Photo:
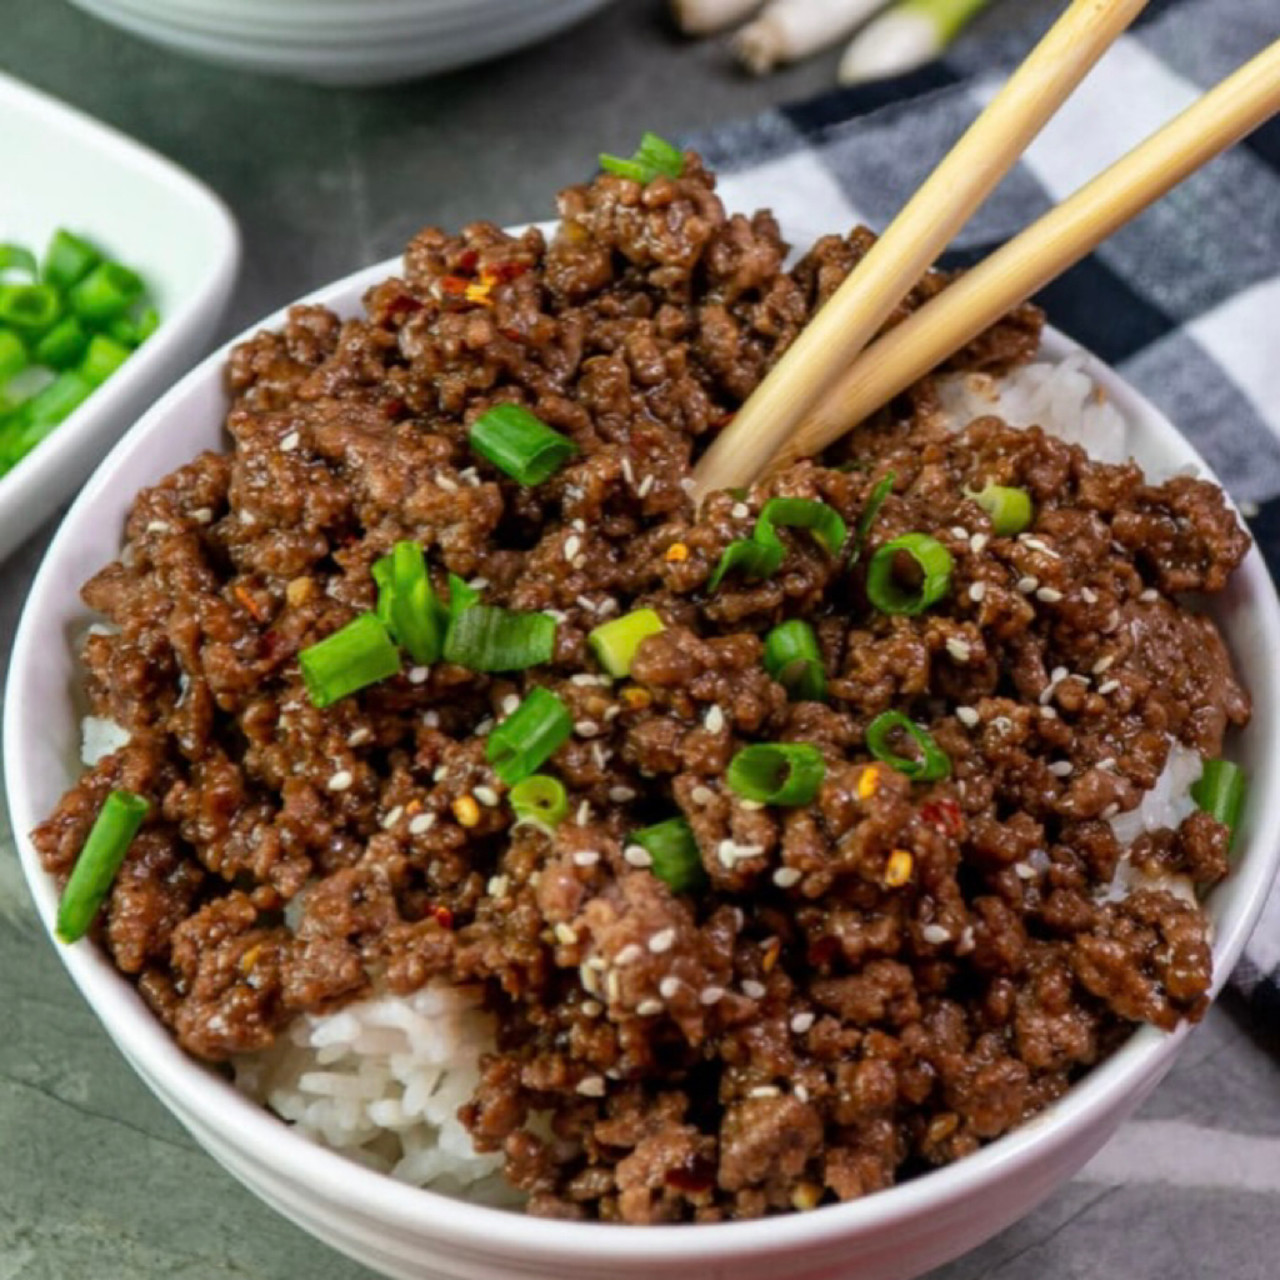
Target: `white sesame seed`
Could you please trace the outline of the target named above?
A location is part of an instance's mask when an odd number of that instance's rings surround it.
[[[980,716],[975,708],[968,706],[960,706],[956,708],[956,716],[967,728],[975,728],[980,722]]]
[[[1055,603],[1059,602],[1064,598],[1062,592],[1054,588],[1045,586],[1038,589],[1036,593],[1036,597],[1043,602],[1050,603]]]
[[[1105,821],[1117,816],[1120,811],[1120,807],[1118,803],[1114,802],[1105,807],[1101,812],[1101,816]]]
[[[706,986],[699,994],[699,1000],[701,1004],[708,1007],[717,1003],[723,998],[726,993],[724,988],[716,986]]]
[[[585,554],[580,554],[572,559],[572,567],[577,570],[581,570],[585,568],[587,562],[587,558]]]
[[[494,807],[498,805],[499,801],[498,793],[491,787],[485,785],[481,785],[473,788],[473,794],[478,801],[488,807]]]
[[[710,789],[703,785],[699,784],[694,786],[691,790],[690,795],[691,802],[700,806],[704,806],[710,803],[714,800],[714,794]]]
[[[646,849],[638,845],[630,845],[625,849],[623,854],[625,861],[633,867],[642,868],[650,867],[652,863],[652,856]]]
[[[994,718],[991,722],[991,726],[999,732],[1004,733],[1010,732],[1013,727],[1013,722],[1008,716],[1000,715]]]
[[[799,868],[784,866],[776,869],[772,877],[773,883],[780,888],[786,889],[794,886],[801,880],[802,874]]]
[[[691,476],[686,476],[681,479],[679,483],[682,490],[688,495],[692,495],[696,489],[696,483]]]
[[[1060,558],[1055,550],[1039,538],[1024,535],[1021,540],[1030,548],[1055,557]]]
[[[727,869],[733,870],[737,857],[737,844],[729,838],[718,843],[717,850],[717,857],[720,863]]]
[[[816,1019],[815,1013],[806,1011],[795,1013],[790,1021],[790,1028],[796,1034],[804,1034],[812,1027]]]
[[[742,992],[749,998],[755,1000],[762,999],[766,993],[766,989],[764,985],[756,980],[749,979],[742,982]]]
[[[1035,576],[1027,575],[1019,579],[1015,585],[1017,590],[1021,593],[1026,594],[1030,594],[1034,592],[1039,585],[1039,581]]]
[[[745,519],[749,517],[751,513],[746,503],[738,502],[732,506],[730,514],[734,519]]]
[[[1094,675],[1099,675],[1105,673],[1113,664],[1116,658],[1116,654],[1107,654],[1097,660],[1093,665],[1091,670]]]
[[[474,591],[484,591],[490,584],[488,579],[482,576],[478,576],[471,579],[468,584]]]
[[[983,581],[973,582],[969,588],[968,594],[970,599],[976,603],[980,603],[984,599],[988,585]]]
[[[491,897],[502,898],[506,894],[509,887],[509,880],[507,876],[503,874],[499,874],[491,877],[487,884],[487,892]]]
[[[595,957],[579,966],[579,973],[581,982],[585,990],[594,995],[600,994],[600,990],[598,973],[592,961]]]
[[[195,510],[191,513],[192,519],[199,524],[208,524],[212,522],[214,517],[213,509],[206,507],[202,507]]]
[[[442,781],[448,775],[448,765],[442,764],[433,771],[432,776],[433,781],[438,782]]]
[[[659,990],[660,994],[664,1000],[671,1000],[678,994],[682,984],[680,979],[674,976],[668,975],[662,979],[659,985]]]
[[[958,663],[966,663],[970,660],[972,653],[970,645],[965,641],[955,637],[949,637],[946,642],[946,649],[950,656]]]
[[[447,492],[457,492],[459,487],[456,481],[444,474],[437,474],[435,478],[436,485]]]
[[[597,735],[600,731],[600,727],[596,722],[584,719],[574,723],[574,733],[583,738],[591,738]]]
[[[583,1096],[599,1098],[605,1096],[606,1088],[606,1082],[603,1076],[596,1075],[583,1078],[576,1086],[576,1092]]]
[[[409,671],[407,677],[411,684],[418,685],[425,683],[429,675],[429,668],[425,666],[414,666]]]
[[[980,554],[985,549],[989,542],[989,535],[983,532],[973,533],[969,540],[970,549],[974,555]]]
[[[1073,771],[1073,766],[1071,762],[1066,760],[1051,762],[1047,767],[1049,773],[1058,777],[1066,777],[1071,775]]]
[[[639,1017],[653,1017],[662,1013],[664,1009],[662,1001],[652,998],[641,1001],[636,1007],[636,1012]]]
[[[1097,691],[1099,694],[1105,696],[1120,688],[1120,682],[1115,679],[1111,679],[1104,682],[1098,686]]]
[[[646,474],[641,480],[637,488],[637,495],[642,498],[646,497],[651,490],[655,482],[655,476],[652,474]]]
[[[595,850],[586,849],[575,851],[573,855],[573,860],[574,864],[580,867],[589,867],[597,864],[600,859],[600,853]]]
[[[440,723],[439,712],[433,709],[425,712],[422,718],[424,726],[431,728],[438,728]]]
[[[1095,591],[1088,587],[1081,588],[1081,597],[1086,603],[1091,604],[1097,603],[1098,597]]]
[[[352,731],[347,738],[347,744],[351,747],[362,745],[370,740],[373,737],[372,730],[365,726],[361,726]]]
[[[583,800],[579,805],[575,817],[576,826],[582,827],[586,826],[590,821],[592,814],[592,810],[589,801]]]
[[[600,1002],[594,999],[589,999],[582,1002],[579,1007],[584,1016],[591,1018],[598,1018],[603,1012],[603,1007]]]
[[[606,708],[603,714],[603,718],[606,723],[612,722],[620,713],[621,709],[618,704],[612,704]]]
[[[973,927],[967,924],[962,931],[961,936],[956,948],[956,955],[962,955],[968,954],[974,950],[976,945]]]
[[[563,548],[563,556],[566,561],[571,563],[580,552],[582,543],[581,538],[575,534],[571,534],[565,541]]]
[[[1097,768],[1110,771],[1115,771],[1117,767],[1117,763],[1114,757],[1109,756],[1098,761],[1096,765]]]
[[[803,1103],[807,1103],[810,1095],[808,1089],[802,1084],[796,1084],[793,1089],[793,1093],[796,1099]]]
[[[596,972],[601,973],[605,972],[608,967],[607,962],[601,957],[597,955],[591,957],[585,962],[587,967]]]
[[[956,525],[949,530],[952,536],[958,539],[967,541],[970,535],[969,531],[965,526]]]
[[[725,719],[722,708],[717,704],[712,704],[705,714],[704,721],[705,728],[711,733],[720,733],[724,727]]]
[[[516,694],[512,693],[505,695],[501,702],[501,710],[506,715],[511,715],[518,709],[521,704],[521,698]]]
[[[579,940],[576,931],[570,926],[562,922],[555,924],[554,933],[556,940],[567,946],[575,945]]]
[[[770,1098],[779,1096],[780,1091],[776,1086],[766,1085],[753,1087],[748,1093],[748,1097],[753,1098]]]
[[[612,1005],[619,1002],[621,994],[621,979],[619,974],[616,970],[609,970],[605,978],[605,991],[607,998]]]
[[[1057,666],[1052,671],[1050,677],[1052,683],[1059,683],[1068,678],[1070,671],[1064,666]]]
[[[352,786],[354,779],[352,772],[344,769],[336,772],[329,778],[327,786],[330,791],[337,792],[345,791]]]
[[[674,928],[666,928],[652,935],[648,941],[648,950],[655,954],[661,954],[670,950],[676,941],[676,932]]]
[[[614,957],[613,963],[618,967],[627,967],[642,958],[643,950],[637,943],[628,943],[621,948]]]
[[[575,685],[583,687],[595,687],[607,685],[610,682],[604,677],[588,673],[579,673],[570,677],[570,682]]]
[[[924,926],[921,931],[921,937],[928,945],[941,945],[951,940],[951,932],[944,927],[935,923],[931,923]]]
[[[624,455],[621,460],[620,468],[625,481],[630,485],[634,485],[634,474],[630,458]]]
[[[1036,878],[1036,871],[1028,862],[1016,862],[1013,868],[1017,876],[1024,880],[1032,880]]]
[[[608,796],[611,801],[615,803],[627,803],[635,798],[637,793],[630,787],[618,785],[610,788],[608,792]]]
[[[437,816],[433,813],[418,813],[411,819],[408,830],[411,835],[423,835],[434,826]]]
[[[1145,603],[1154,603],[1159,597],[1158,592],[1152,588],[1148,588],[1140,593],[1138,597],[1139,601]]]
[[[1058,713],[1054,707],[1046,705],[1040,708],[1040,714],[1044,719],[1053,720],[1058,718]]]
[[[549,608],[541,611],[557,623],[562,624],[567,621],[568,616],[564,611]]]
[[[280,440],[280,450],[284,452],[290,452],[296,450],[300,443],[300,437],[298,431],[292,431]]]
[[[403,815],[405,809],[400,805],[396,805],[383,816],[381,823],[383,829],[389,829],[395,825]]]

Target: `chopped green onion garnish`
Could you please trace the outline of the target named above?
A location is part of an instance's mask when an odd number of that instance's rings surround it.
[[[914,781],[927,782],[936,781],[949,776],[951,769],[950,758],[938,746],[930,734],[899,711],[886,711],[875,718],[867,728],[865,736],[867,748],[876,758]],[[899,732],[906,734],[914,742],[920,753],[918,758],[902,756],[896,753],[891,744],[892,737]]]
[[[64,290],[70,289],[88,274],[101,260],[101,254],[88,242],[63,229],[54,232],[45,254],[42,275],[44,280]]]
[[[365,613],[321,641],[301,651],[298,660],[313,705],[323,708],[363,688],[395,675],[400,669],[401,663],[399,652],[383,624],[374,613]]]
[[[726,776],[729,787],[743,798],[757,802],[787,806],[798,806],[813,803],[826,773],[826,765],[820,751],[810,744],[768,743],[751,745],[737,752],[731,761]]]
[[[0,285],[0,324],[8,325],[19,332],[33,336],[43,333],[57,320],[61,312],[61,302],[57,290],[46,284],[34,284],[16,285]]]
[[[702,886],[707,880],[693,830],[684,818],[676,817],[632,833],[630,842],[639,845],[651,855],[651,871],[676,893],[690,892]]]
[[[66,370],[21,405],[6,427],[0,453],[6,464],[13,465],[28,453],[75,410],[93,392],[93,385],[78,372]]]
[[[1242,812],[1246,794],[1246,781],[1243,771],[1233,762],[1222,759],[1205,760],[1201,777],[1190,789],[1191,797],[1201,809],[1228,828],[1233,838]]]
[[[457,575],[451,573],[448,575],[449,597],[448,613],[451,619],[478,603],[481,597],[480,592],[472,587]]]
[[[562,467],[578,450],[571,440],[549,427],[527,409],[514,405],[501,405],[489,409],[476,420],[470,429],[469,442],[472,449],[524,486],[540,485]]]
[[[90,339],[80,369],[84,377],[95,386],[99,385],[114,373],[128,358],[131,353],[130,348],[101,333],[96,333]]]
[[[968,496],[982,508],[991,519],[993,531],[999,536],[1013,536],[1025,530],[1031,525],[1034,515],[1033,503],[1027,491],[1019,488],[988,484],[979,492],[966,491]]]
[[[883,504],[893,489],[896,479],[895,473],[890,471],[876,483],[858,520],[850,563],[856,563],[860,557],[867,536],[878,515]]]
[[[25,345],[19,336],[11,330],[0,328],[0,389],[12,377],[27,367],[29,361]]]
[[[76,364],[85,352],[89,341],[89,336],[78,319],[72,315],[60,320],[40,338],[34,349],[33,355],[36,361],[56,369],[64,369]]]
[[[127,316],[120,316],[110,322],[107,328],[108,335],[129,346],[137,347],[157,329],[159,322],[159,316],[155,307],[145,307],[136,321]]]
[[[661,176],[677,179],[683,174],[685,161],[683,154],[679,149],[652,132],[646,132],[637,151],[628,159],[604,153],[599,158],[601,167],[607,172],[646,185]]]
[[[571,735],[573,724],[569,710],[557,696],[545,688],[537,687],[528,694],[517,709],[490,733],[486,749],[486,758],[503,781],[512,786],[533,774]]]
[[[786,550],[776,538],[773,546],[753,539],[738,539],[731,542],[724,551],[708,583],[708,591],[715,592],[726,575],[731,572],[739,572],[745,577],[755,579],[768,578],[780,567]]]
[[[10,243],[0,243],[0,275],[10,271],[22,272],[33,280],[37,278],[38,268],[35,256],[28,250],[22,246]]]
[[[87,933],[108,893],[132,842],[150,806],[147,800],[126,790],[114,790],[108,796],[90,831],[61,897],[56,924],[57,937],[65,943],[75,942]]]
[[[566,790],[562,783],[554,777],[546,774],[534,774],[517,783],[510,791],[509,800],[519,822],[529,822],[548,829],[554,829],[568,815],[569,805]]]
[[[473,604],[452,616],[446,635],[443,653],[447,660],[474,671],[495,672],[522,670],[551,661],[555,647],[556,625],[552,618],[541,612],[518,612],[492,606]]]
[[[880,546],[872,557],[868,567],[866,590],[868,597],[874,606],[885,613],[907,615],[919,614],[945,596],[950,588],[953,560],[946,548],[933,537],[913,531]],[[918,587],[911,589],[904,588],[896,577],[896,561],[899,554],[906,554],[916,563],[922,579]]]
[[[379,588],[377,615],[397,642],[408,652],[415,663],[425,666],[435,662],[441,657],[449,613],[434,595],[421,545],[407,539],[396,544],[391,555],[383,558],[374,564],[372,572]]]
[[[785,687],[792,701],[822,701],[826,692],[826,676],[815,634],[809,623],[796,619],[784,623],[773,629],[766,638],[764,648],[764,666],[770,676]]]
[[[588,642],[600,663],[611,676],[622,677],[629,675],[638,646],[646,638],[664,631],[660,616],[652,609],[641,609],[596,627],[588,634]]]
[[[777,527],[806,528],[829,554],[837,554],[845,541],[847,528],[839,513],[822,501],[798,498],[774,498],[764,504],[750,540],[736,539],[726,548],[708,584],[708,591],[715,591],[728,572],[737,571],[750,578],[767,578],[777,571],[785,555],[785,547],[775,532]]]
[[[94,325],[103,324],[126,312],[132,304],[140,298],[144,289],[143,282],[137,274],[120,264],[109,260],[100,263],[68,291],[73,312]]]

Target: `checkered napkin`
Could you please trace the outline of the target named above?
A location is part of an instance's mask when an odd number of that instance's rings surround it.
[[[1056,325],[1120,371],[1182,428],[1243,508],[1274,576],[1280,579],[1280,118],[1188,181],[1043,292],[1040,298]],[[846,90],[687,138],[723,176],[719,187],[729,207],[754,207],[767,199],[794,240],[860,222],[883,228],[1062,6],[1050,0],[1005,0],[991,18],[954,46],[945,61],[889,82]],[[961,266],[979,260],[1125,152],[1249,57],[1280,37],[1280,4],[1270,0],[1158,0],[1112,49],[956,240],[949,262]],[[1231,981],[1244,997],[1280,1021],[1280,884]]]

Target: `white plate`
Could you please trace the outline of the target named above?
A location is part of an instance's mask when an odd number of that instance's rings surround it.
[[[1152,1090],[1172,1063],[1190,1028],[1167,1035],[1145,1026],[1046,1112],[970,1157],[887,1191],[811,1213],[738,1223],[640,1228],[531,1219],[404,1186],[310,1143],[184,1053],[97,947],[86,942],[58,949],[64,964],[116,1044],[153,1091],[212,1155],[260,1197],[313,1234],[387,1276],[419,1280],[846,1280],[907,1280],[975,1246],[1025,1213],[1081,1167]],[[27,836],[80,773],[77,659],[68,642],[90,620],[77,594],[81,582],[113,557],[133,495],[205,449],[226,447],[222,424],[226,409],[222,375],[228,347],[210,357],[167,394],[111,453],[68,514],[35,580],[17,631],[5,699],[4,761],[9,807],[25,875],[50,933],[56,913],[56,893]],[[1255,719],[1232,743],[1232,754],[1250,774],[1251,790],[1232,874],[1208,899],[1214,926],[1215,991],[1239,958],[1280,860],[1280,604],[1256,548],[1213,607],[1254,697]],[[1129,424],[1129,445],[1139,461],[1160,475],[1190,464],[1209,475],[1204,462],[1157,409],[1095,360],[1087,368]],[[335,283],[308,298],[346,315],[357,314],[366,288],[401,269],[393,259]],[[1045,354],[1058,359],[1076,348],[1060,335],[1048,333]],[[242,334],[283,324],[284,309]]]
[[[17,241],[42,253],[51,233],[60,226],[81,234],[143,275],[161,316],[160,326],[117,372],[0,481],[0,558],[31,533],[78,487],[114,441],[149,403],[202,353],[224,311],[239,262],[239,235],[229,212],[211,192],[181,169],[126,137],[14,79],[0,76],[0,240]]]

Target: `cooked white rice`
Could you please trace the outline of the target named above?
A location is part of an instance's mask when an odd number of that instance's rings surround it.
[[[326,1015],[305,1015],[295,1020],[270,1050],[235,1060],[236,1085],[313,1140],[403,1181],[476,1200],[512,1205],[520,1199],[500,1178],[501,1155],[478,1155],[456,1114],[478,1084],[480,1056],[494,1044],[494,1019],[481,1008],[478,993],[435,983],[410,996],[377,995]],[[1057,364],[1035,363],[1000,381],[984,375],[961,375],[941,382],[943,405],[958,427],[983,414],[997,414],[1014,426],[1040,425],[1061,438],[1082,445],[1097,459],[1115,463],[1129,457],[1127,424],[1086,372],[1088,356],[1077,354]],[[1198,754],[1174,742],[1164,773],[1136,810],[1111,819],[1114,831],[1126,848],[1141,832],[1176,826],[1195,808],[1188,791],[1201,772]],[[126,732],[110,721],[88,716],[84,722],[83,760],[89,765],[129,740]],[[1141,885],[1153,885],[1124,860],[1105,896],[1117,900]],[[1187,878],[1170,876],[1161,886],[1194,897]]]

